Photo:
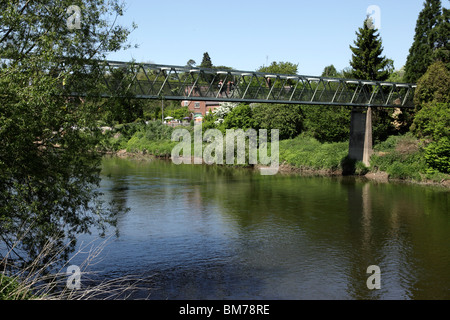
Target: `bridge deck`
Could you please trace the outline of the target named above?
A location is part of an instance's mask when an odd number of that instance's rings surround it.
[[[260,103],[327,105],[363,107],[371,106],[376,107],[413,108],[413,98],[416,85],[410,84],[323,77],[275,74],[235,70],[194,68],[187,66],[178,66],[130,63],[108,61],[103,65],[104,69],[105,96],[116,96],[121,93],[126,92],[138,98],[151,99],[210,101]]]

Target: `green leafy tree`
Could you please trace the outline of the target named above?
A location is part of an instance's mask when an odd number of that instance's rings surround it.
[[[304,126],[306,131],[319,141],[323,143],[326,142],[340,142],[347,141],[349,137],[350,120],[351,110],[347,107],[323,106],[303,106],[302,108],[304,116]]]
[[[426,72],[428,67],[433,63],[433,54],[434,50],[439,43],[440,36],[434,31],[432,30],[438,25],[441,14],[441,0],[426,0],[424,3],[424,8],[420,13],[416,24],[414,40],[408,55],[405,67],[405,81],[411,83],[416,83],[422,75]],[[448,36],[444,41],[448,42]]]
[[[259,72],[268,73],[280,74],[291,75],[296,75],[298,72],[298,64],[296,64],[289,62],[274,62],[276,61],[272,62],[270,66],[264,66],[260,67],[257,71]]]
[[[442,61],[438,61],[429,66],[427,71],[419,80],[415,91],[414,102],[415,105],[418,110],[426,103],[434,101],[435,102],[450,102],[450,73]]]
[[[334,65],[332,63],[332,65],[325,67],[322,73],[322,76],[325,77],[338,77],[338,72]]]
[[[256,121],[253,119],[253,115],[251,107],[247,104],[240,104],[233,108],[226,116],[223,122],[223,128],[228,129],[244,129],[242,130],[251,129],[257,129],[256,125]]]
[[[261,129],[267,129],[269,134],[273,128],[279,130],[279,139],[287,139],[294,138],[301,133],[303,126],[303,120],[300,105],[267,104],[261,104],[252,108],[252,112],[253,118],[256,122],[256,126]]]
[[[425,158],[430,167],[444,173],[450,173],[450,73],[442,61],[437,61],[430,66],[425,74],[419,79],[414,99],[416,106],[419,110],[415,116],[414,122],[411,130],[420,138],[424,139],[425,143]]]
[[[102,135],[96,124],[101,99],[95,98],[101,85],[102,70],[99,66],[106,53],[122,49],[130,30],[111,23],[123,13],[123,5],[117,1],[71,0],[52,0],[30,1],[0,1],[0,54],[2,58],[0,69],[0,248],[14,251],[16,261],[25,264],[33,260],[50,241],[55,257],[66,258],[74,246],[77,233],[86,233],[97,226],[103,233],[115,220],[115,209],[101,202],[98,189],[101,155],[94,151]],[[74,16],[66,10],[72,5],[78,5],[81,11],[80,24],[74,28],[68,23]],[[70,95],[74,92],[81,92],[85,94],[83,98]]]

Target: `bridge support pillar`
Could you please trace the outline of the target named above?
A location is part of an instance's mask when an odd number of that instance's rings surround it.
[[[349,158],[357,161],[361,161],[368,167],[370,164],[370,158],[373,152],[372,147],[372,111],[370,106],[366,110],[359,108],[353,108],[351,115],[350,133],[349,150]]]

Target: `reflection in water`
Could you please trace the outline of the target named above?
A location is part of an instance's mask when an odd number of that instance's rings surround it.
[[[263,176],[244,169],[240,170],[213,166],[176,165],[162,161],[136,161],[112,158],[104,161],[102,188],[106,197],[113,197],[121,207],[128,206],[131,210],[119,217],[118,226],[120,235],[109,244],[102,256],[102,260],[92,268],[107,277],[128,274],[136,274],[150,280],[147,291],[136,293],[134,297],[146,297],[149,290],[151,299],[422,299],[450,299],[449,284],[450,250],[449,191],[434,188],[394,184],[378,184],[350,178],[322,178],[291,176]],[[369,290],[366,285],[367,269],[371,264],[381,267],[381,290]]]

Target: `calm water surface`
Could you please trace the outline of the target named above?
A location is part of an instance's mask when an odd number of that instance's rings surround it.
[[[102,190],[107,200],[115,199],[118,206],[131,208],[118,217],[119,236],[110,238],[91,269],[107,279],[127,275],[136,275],[147,281],[130,298],[169,299],[450,299],[450,191],[440,188],[401,184],[379,184],[351,178],[334,178],[287,176],[262,176],[256,172],[211,166],[183,165],[178,166],[166,161],[142,161],[107,157],[103,164]],[[378,265],[381,270],[381,290],[368,290],[366,283],[369,276],[366,272],[369,265]],[[88,243],[94,236],[82,237],[80,245]]]

